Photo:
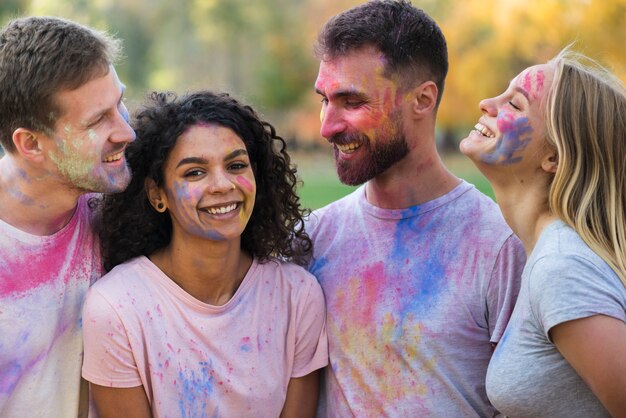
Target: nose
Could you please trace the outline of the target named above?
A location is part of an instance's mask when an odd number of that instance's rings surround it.
[[[328,139],[337,134],[345,131],[346,127],[345,121],[340,110],[330,104],[329,104],[322,107],[321,116],[321,124],[320,133],[322,137]]]
[[[487,114],[488,115],[493,116],[497,115],[497,109],[496,102],[495,98],[487,98],[489,99],[484,99],[480,101],[479,106],[480,109],[483,114]]]
[[[209,176],[209,181],[210,183],[208,189],[210,193],[217,194],[223,194],[233,190],[236,188],[235,184],[227,173],[220,169],[221,170],[215,170],[211,176]]]
[[[115,130],[111,136],[111,142],[122,143],[129,143],[134,141],[136,137],[136,133],[135,132],[130,125],[129,120],[129,114],[127,108],[122,101],[118,107],[118,111],[116,119],[116,125]]]

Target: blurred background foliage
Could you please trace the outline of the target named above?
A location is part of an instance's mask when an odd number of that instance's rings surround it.
[[[279,133],[289,141],[292,150],[328,149],[319,134],[319,98],[312,92],[318,64],[313,54],[313,45],[319,28],[332,15],[362,2],[352,0],[21,0],[0,0],[0,24],[21,15],[53,15],[65,17],[112,33],[124,40],[125,58],[117,67],[121,79],[125,83],[131,111],[142,101],[146,93],[153,90],[169,90],[181,93],[197,89],[224,90],[251,104],[278,128]],[[587,54],[611,68],[622,80],[626,80],[626,0],[414,0],[413,4],[423,9],[437,20],[448,40],[450,69],[445,92],[438,119],[438,143],[443,151],[454,155],[458,142],[479,118],[478,101],[502,92],[512,77],[527,66],[546,61],[566,45],[575,42],[575,49]]]
[[[317,62],[311,51],[318,29],[331,15],[362,2],[351,0],[1,0],[0,19],[4,24],[9,18],[22,15],[54,15],[66,17],[111,32],[124,40],[126,58],[117,66],[120,77],[127,85],[131,105],[142,100],[146,92],[157,89],[181,92],[202,88],[225,90],[252,104],[271,121],[276,124],[283,135],[302,144],[319,142],[319,101],[312,88],[317,71]],[[449,44],[450,70],[438,124],[441,141],[454,145],[475,122],[479,115],[478,102],[503,90],[513,76],[527,66],[547,60],[567,44],[575,41],[575,48],[594,57],[614,70],[622,79],[626,79],[626,0],[413,0],[414,4],[432,15],[441,25]]]

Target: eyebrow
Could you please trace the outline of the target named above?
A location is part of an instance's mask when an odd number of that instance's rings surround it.
[[[346,89],[344,90],[339,90],[330,95],[330,98],[336,99],[339,98],[351,97],[366,98],[365,94],[359,91],[352,89]],[[326,96],[322,91],[317,88],[316,87],[315,92],[318,94],[322,96]]]
[[[188,164],[207,164],[208,160],[204,158],[200,157],[187,157],[180,160],[176,167],[177,168],[183,165]],[[237,157],[241,155],[248,155],[247,150],[243,149],[238,149],[228,154],[224,157],[223,161],[227,161]]]
[[[520,93],[525,96],[528,101],[530,101],[529,93],[525,90],[522,88],[518,86],[514,86],[514,90]]]

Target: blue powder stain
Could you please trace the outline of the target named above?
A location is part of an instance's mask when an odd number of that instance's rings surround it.
[[[21,377],[23,373],[23,368],[18,362],[14,361],[2,366],[2,372],[0,375],[0,393],[11,394]]]
[[[521,161],[522,157],[514,157],[514,154],[524,149],[528,144],[531,138],[530,134],[532,131],[528,118],[521,118],[512,122],[514,128],[510,131],[505,133],[502,138],[498,140],[495,150],[491,153],[482,156],[481,160],[486,163],[493,164],[500,163],[506,165],[516,163]]]
[[[324,271],[325,267],[328,263],[328,259],[326,257],[322,257],[320,258],[315,260],[309,269],[309,272],[315,276],[321,284],[322,282],[323,284],[323,276],[320,272],[320,271]]]
[[[185,371],[181,370],[178,375],[182,389],[179,404],[179,409],[181,418],[199,418],[218,417],[219,415],[217,406],[210,416],[207,409],[213,393],[214,377],[209,373],[212,368],[211,362],[200,362],[198,371],[191,370]]]
[[[441,291],[445,289],[446,271],[445,260],[455,256],[449,253],[454,249],[454,243],[448,243],[442,236],[437,235],[437,231],[442,230],[439,217],[427,216],[411,216],[419,210],[419,206],[405,210],[405,218],[397,221],[394,242],[385,267],[385,275],[396,278],[399,283],[405,283],[411,287],[412,292],[402,292],[400,303],[403,309],[398,313],[402,319],[409,319],[409,313],[420,314],[436,303]],[[433,238],[420,248],[416,248],[414,244],[406,243],[415,243],[414,234],[419,234]],[[425,252],[429,254],[416,257],[416,254]],[[400,326],[397,331],[402,331]]]
[[[240,350],[246,352],[250,352],[251,350],[251,346],[249,344],[245,344],[240,346]]]

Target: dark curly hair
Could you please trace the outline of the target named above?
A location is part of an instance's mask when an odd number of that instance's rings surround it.
[[[227,94],[202,91],[178,97],[173,93],[151,92],[147,104],[142,107],[134,117],[132,123],[138,138],[126,148],[126,157],[133,174],[130,184],[124,192],[107,196],[100,202],[101,222],[99,229],[101,247],[105,269],[109,271],[115,266],[137,256],[143,255],[147,256],[170,243],[172,231],[172,223],[169,213],[159,213],[150,205],[144,185],[145,178],[152,178],[159,187],[164,183],[164,165],[179,136],[188,128],[199,123],[213,123],[231,129],[244,141],[248,152],[257,185],[255,205],[250,219],[242,235],[241,248],[263,262],[273,257],[281,258],[302,264],[312,248],[311,240],[303,229],[303,218],[309,211],[301,208],[296,190],[298,182],[295,169],[291,164],[285,142],[276,132],[272,125],[260,119],[256,112],[249,106],[242,104]]]

